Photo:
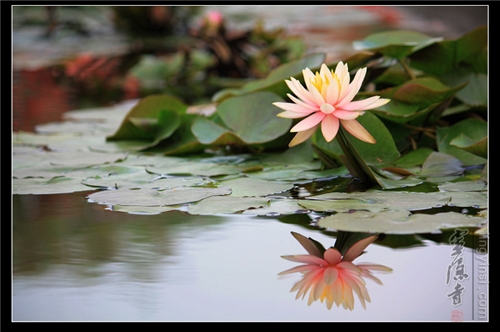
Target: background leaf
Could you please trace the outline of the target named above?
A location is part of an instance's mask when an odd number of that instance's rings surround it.
[[[377,52],[390,57],[401,59],[418,50],[436,42],[442,40],[442,38],[434,38],[421,33],[411,31],[400,30],[394,31],[381,32],[369,35],[363,41],[354,41],[353,46],[355,50],[368,50],[373,52]]]

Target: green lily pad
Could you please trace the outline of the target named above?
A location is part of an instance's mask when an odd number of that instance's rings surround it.
[[[456,146],[451,144],[452,140],[457,138],[458,140],[465,135],[473,141],[479,141],[483,139],[487,136],[487,122],[478,119],[471,118],[463,120],[450,127],[438,127],[436,140],[438,145],[438,152],[449,154],[457,158],[462,162],[464,166],[481,165],[486,163],[487,159],[476,155]]]
[[[385,97],[391,98],[391,101],[394,100],[409,104],[414,104],[418,105],[423,109],[433,104],[442,102],[454,95],[461,89],[462,89],[465,84],[459,85],[451,88],[435,78],[431,77],[419,77],[414,79],[410,80],[399,86],[385,90],[381,95]],[[385,109],[382,106],[381,109]]]
[[[20,179],[14,178],[12,180],[12,194],[55,194],[79,192],[93,190],[90,188],[82,184],[80,178],[59,175],[51,178],[24,178]]]
[[[276,116],[282,111],[271,103],[276,102],[281,102],[284,100],[274,93],[266,92],[257,92],[242,96],[234,97],[226,100],[217,107],[217,114],[226,126],[243,141],[248,144],[255,144],[269,142],[287,133],[292,123],[292,119],[283,119]]]
[[[469,192],[474,191],[486,191],[487,189],[487,184],[485,181],[481,180],[476,180],[478,181],[469,181],[451,182],[445,183],[438,186],[438,188],[442,191],[465,191]]]
[[[449,175],[462,174],[465,169],[462,164],[460,160],[448,154],[437,152],[432,152],[426,159],[422,166],[421,170],[419,173],[420,176],[432,177],[435,176],[444,176]]]
[[[116,188],[139,189],[151,189],[162,190],[180,187],[187,187],[196,185],[203,182],[203,178],[199,177],[158,177],[146,172],[142,168],[142,172],[138,172],[132,175],[127,173],[118,175],[112,174],[105,176],[97,176],[84,179],[81,183],[90,187],[101,188]]]
[[[477,73],[487,73],[487,59],[488,31],[487,27],[480,27],[454,40],[444,40],[433,44],[409,56],[413,67],[431,74],[440,76],[458,69],[462,66],[466,67]]]
[[[400,31],[391,31],[375,33],[370,35],[363,40],[353,42],[353,48],[356,50],[361,50],[377,52],[387,56],[400,59],[406,57],[412,53],[417,51],[432,44],[442,40],[442,38],[436,38],[420,33],[412,31],[398,30]]]
[[[121,125],[113,135],[107,137],[108,141],[128,139],[152,141],[157,142],[169,137],[179,125],[179,121],[178,117],[186,111],[187,107],[177,98],[165,95],[150,95],[140,100],[129,112],[123,120]]]
[[[300,206],[296,200],[284,199],[275,199],[270,201],[268,205],[263,207],[248,209],[242,212],[244,214],[256,215],[261,216],[269,216],[276,217],[280,215],[292,215],[297,213],[298,210],[304,212],[303,206]]]
[[[146,167],[147,172],[154,174],[161,175],[181,176],[184,175],[207,176],[216,176],[241,173],[242,169],[240,167],[233,165],[221,165],[213,163],[201,163],[201,162],[185,160],[186,161],[174,162],[176,161],[161,164],[156,166],[150,166]]]
[[[128,154],[118,153],[119,154],[111,153],[83,152],[67,152],[65,153],[55,153],[49,156],[50,164],[56,166],[60,166],[76,168],[80,168],[103,164],[108,164],[125,160]]]
[[[213,188],[199,188],[181,187],[162,191],[151,189],[146,189],[132,190],[128,189],[108,190],[97,192],[89,195],[87,198],[98,203],[112,205],[116,204],[121,205],[144,206],[156,206],[177,205],[195,202],[211,196],[222,195],[229,195],[231,192],[230,188],[225,187]]]
[[[450,145],[455,146],[464,150],[480,157],[487,158],[487,154],[488,136],[478,140],[474,140],[469,137],[464,133],[460,133],[459,135],[450,141]]]
[[[339,231],[362,232],[366,232],[392,234],[413,234],[438,232],[445,229],[450,229],[462,227],[480,227],[486,222],[486,218],[465,215],[460,213],[451,212],[432,214],[421,214],[423,213],[412,214],[407,211],[398,210],[398,211],[371,212],[367,211],[358,211],[350,213],[340,213],[320,219],[318,226]]]
[[[443,206],[450,203],[451,197],[443,193],[430,193],[379,191],[372,191],[350,193],[334,192],[312,196],[300,201],[299,204],[304,207],[316,211],[328,211],[347,212],[351,210],[365,210],[373,212],[378,212],[386,210],[401,210],[410,211],[423,210]]]
[[[222,126],[213,121],[203,117],[198,117],[200,118],[195,119],[191,128],[194,135],[200,143],[208,145],[243,145],[245,144],[236,134],[232,133],[229,129]]]
[[[291,189],[293,186],[293,184],[287,183],[283,183],[275,181],[270,181],[254,178],[241,177],[243,178],[232,179],[220,182],[220,185],[225,186],[231,188],[232,192],[231,197],[262,196],[269,195]]]
[[[213,214],[238,213],[246,210],[269,206],[269,200],[264,198],[243,197],[221,196],[214,196],[202,200],[194,204],[188,205],[188,212],[195,215],[200,214]]]
[[[369,112],[357,118],[358,122],[378,141],[374,144],[371,144],[361,141],[350,134],[346,132],[346,136],[349,142],[367,165],[378,166],[388,163],[400,157],[400,154],[394,142],[394,140],[391,134],[383,122],[374,115]]]

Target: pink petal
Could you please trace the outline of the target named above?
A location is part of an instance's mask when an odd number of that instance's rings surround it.
[[[328,263],[323,259],[313,255],[288,255],[284,256],[280,256],[283,258],[291,261],[309,264],[324,266],[328,265]]]
[[[355,259],[360,256],[362,252],[366,249],[366,247],[375,241],[378,237],[378,235],[373,235],[360,240],[355,243],[348,249],[344,255],[343,260],[344,261],[352,262]]]
[[[390,101],[390,99],[380,98],[380,96],[375,96],[362,100],[351,102],[347,104],[342,107],[343,110],[352,111],[360,111],[377,108],[386,104]]]
[[[350,272],[360,275],[362,272],[363,271],[351,262],[346,261],[342,261],[336,265],[337,267],[347,271],[348,270],[347,274],[348,273],[352,273]]]
[[[360,116],[359,112],[352,111],[336,110],[333,115],[339,119],[346,120],[352,120]]]
[[[329,267],[325,269],[323,276],[324,282],[329,285],[336,281],[336,280],[338,276],[338,270],[334,267]]]
[[[278,113],[277,116],[282,118],[286,118],[293,119],[302,118],[305,116],[307,116],[307,114],[305,115],[295,112],[290,111],[286,111],[284,112]]]
[[[350,76],[348,70],[348,65],[343,63],[342,61],[337,64],[337,66],[335,72],[339,80],[339,86],[340,84],[339,92],[338,101],[342,100],[347,93],[348,92]]]
[[[314,104],[314,105],[309,104],[297,98],[290,94],[287,94],[288,97],[295,103],[303,107],[304,108],[316,111],[318,110],[318,105]]]
[[[352,101],[352,100],[358,92],[362,84],[364,78],[366,74],[366,68],[363,68],[358,70],[352,82],[349,86],[348,91],[343,97],[339,98],[339,101],[335,107],[340,108],[345,105]]]
[[[364,273],[363,272],[363,277],[370,279],[376,283],[380,285],[384,285],[383,284],[381,281],[381,280],[374,276],[372,274],[365,271],[363,271]]]
[[[313,269],[313,266],[311,265],[300,265],[278,273],[278,275],[284,275],[299,272],[305,272],[309,271]]]
[[[289,144],[289,147],[292,147],[302,143],[306,141],[313,135],[317,128],[317,126],[313,127],[313,128],[303,131],[297,133]]]
[[[341,262],[342,258],[340,252],[335,248],[330,248],[324,252],[324,258],[328,263],[329,265],[334,266],[337,264]]]
[[[288,111],[300,114],[302,118],[303,117],[308,115],[314,111],[309,109],[293,103],[279,102],[274,102],[273,105],[282,109],[286,111]]]
[[[368,143],[375,144],[376,142],[375,138],[356,120],[340,120],[341,123],[344,128],[351,134],[355,137],[363,141]]]
[[[295,125],[295,126],[291,128],[290,132],[299,132],[307,130],[312,128],[316,126],[322,121],[325,116],[325,114],[321,112],[315,112],[315,113],[309,116]]]
[[[292,92],[299,98],[303,101],[312,105],[315,105],[315,102],[313,98],[310,94],[302,85],[298,80],[292,77],[291,76],[291,81],[285,80],[286,83]]]
[[[339,126],[339,121],[337,117],[332,114],[328,114],[330,115],[326,115],[321,124],[321,127],[322,133],[324,137],[327,142],[331,142],[334,139],[338,132]]]

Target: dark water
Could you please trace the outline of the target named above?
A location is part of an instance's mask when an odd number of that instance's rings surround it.
[[[277,276],[279,272],[293,267],[295,263],[284,260],[279,256],[306,253],[289,232],[294,231],[314,238],[326,246],[334,245],[335,235],[311,226],[311,217],[305,214],[290,219],[266,218],[245,215],[193,216],[177,211],[155,215],[135,215],[111,211],[105,206],[87,202],[85,193],[58,195],[13,195],[13,321],[450,321],[460,313],[463,320],[480,320],[485,314],[486,286],[481,278],[486,271],[483,252],[485,240],[476,242],[473,248],[463,247],[463,265],[470,278],[463,281],[462,304],[454,307],[448,294],[454,291],[455,281],[446,283],[447,269],[453,263],[453,245],[416,236],[398,236],[399,245],[394,248],[394,237],[389,236],[369,246],[365,255],[354,261],[382,264],[393,269],[393,273],[377,275],[384,285],[367,280],[367,287],[372,301],[363,309],[356,298],[353,312],[335,306],[329,311],[324,303],[315,302],[309,307],[306,299],[295,300],[295,294],[289,291],[300,275]],[[411,245],[418,240],[422,242],[418,245]]]

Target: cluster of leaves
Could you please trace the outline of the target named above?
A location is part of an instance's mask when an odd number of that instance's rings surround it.
[[[344,60],[352,71],[367,66],[367,76],[358,98],[364,98],[374,95],[390,98],[391,102],[360,117],[359,122],[378,140],[375,145],[364,143],[347,134],[346,140],[355,160],[345,159],[336,139],[329,144],[318,134],[305,144],[312,144],[315,155],[322,161],[325,168],[336,168],[343,164],[356,176],[369,179],[384,189],[414,186],[424,181],[442,182],[453,176],[474,168],[486,171],[487,153],[487,50],[486,27],[469,32],[456,40],[445,40],[410,31],[391,31],[374,34],[361,41],[354,41],[354,47],[360,52]],[[201,152],[206,150],[255,152],[286,149],[291,137],[289,131],[293,120],[275,117],[281,111],[272,105],[273,102],[286,100],[289,92],[284,80],[292,77],[302,79],[301,70],[308,67],[316,71],[324,60],[325,54],[312,54],[300,59],[283,64],[264,78],[251,81],[238,88],[223,89],[213,96],[215,111],[208,116],[188,112],[189,107],[173,97],[162,95],[145,97],[131,110],[116,133],[108,137],[108,141],[119,140],[143,140],[133,147],[141,151],[159,151],[170,156]],[[349,163],[357,163],[358,174]],[[336,64],[328,64],[331,69]]]
[[[263,78],[248,82],[240,87],[221,90],[213,96],[213,104],[189,106],[176,97],[167,95],[152,95],[130,104],[105,112],[101,109],[67,113],[75,121],[38,126],[38,134],[17,133],[14,137],[15,147],[13,181],[14,194],[41,194],[105,189],[88,195],[89,200],[114,206],[112,210],[133,213],[159,213],[178,209],[193,214],[243,213],[264,216],[297,216],[301,210],[321,215],[318,225],[324,228],[350,232],[369,232],[400,234],[428,233],[455,227],[481,228],[487,218],[487,152],[485,29],[478,29],[456,40],[446,41],[407,31],[398,31],[373,35],[354,44],[362,51],[345,60],[351,69],[368,68],[367,78],[359,98],[377,95],[392,99],[389,103],[358,118],[377,140],[377,144],[369,145],[345,135],[353,158],[345,159],[336,139],[327,144],[320,134],[293,148],[288,148],[293,120],[276,117],[280,110],[271,103],[286,100],[289,91],[284,80],[292,76],[301,79],[303,68],[318,69],[325,59],[324,54],[312,54],[279,67]],[[350,162],[354,162],[375,185],[353,181]],[[321,187],[300,195],[307,183]],[[44,147],[42,152],[31,146]]]

